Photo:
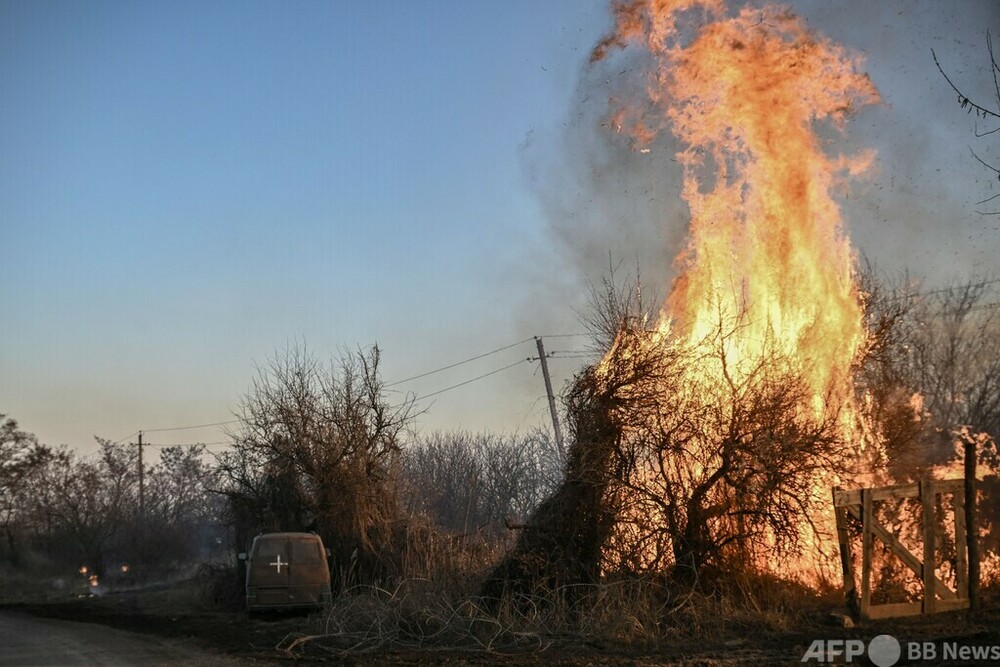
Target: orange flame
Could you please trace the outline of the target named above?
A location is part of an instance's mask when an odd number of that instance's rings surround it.
[[[860,72],[861,61],[837,45],[813,33],[784,7],[747,8],[730,17],[722,0],[637,0],[615,4],[616,31],[595,47],[592,60],[604,59],[610,47],[642,44],[655,64],[647,87],[648,101],[617,111],[616,120],[642,146],[667,126],[683,146],[676,156],[683,169],[683,195],[691,214],[688,245],[675,260],[678,273],[653,335],[696,348],[726,325],[729,329],[722,357],[706,355],[704,362],[692,366],[690,385],[707,392],[734,376],[737,381],[773,352],[790,361],[808,386],[813,401],[801,409],[840,414],[846,440],[857,426],[851,368],[866,344],[862,304],[854,273],[854,256],[833,194],[849,177],[863,172],[875,157],[871,151],[854,157],[827,155],[823,139],[840,129],[851,109],[878,101],[878,94],[867,75]],[[833,480],[817,480],[817,493],[828,499]],[[658,112],[653,118],[639,110],[650,106]]]
[[[853,255],[832,193],[840,175],[862,172],[872,160],[871,152],[855,158],[828,157],[814,125],[825,120],[839,128],[850,108],[877,100],[877,93],[867,76],[857,73],[859,63],[838,46],[810,34],[799,20],[782,9],[744,10],[734,18],[724,18],[719,1],[636,2],[619,10],[630,16],[622,40],[635,36],[636,9],[645,17],[646,44],[659,63],[648,93],[686,148],[677,155],[684,169],[683,196],[691,210],[689,247],[676,259],[680,274],[671,291],[659,328],[697,343],[718,327],[720,319],[745,320],[742,333],[731,340],[731,362],[759,358],[769,336],[783,346],[785,355],[799,360],[817,398],[834,389],[843,401],[851,396],[850,367],[865,339],[861,306],[853,273]],[[681,44],[676,12],[701,5],[711,17],[687,44]]]

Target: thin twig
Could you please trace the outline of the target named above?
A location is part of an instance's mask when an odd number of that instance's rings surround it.
[[[933,49],[931,49],[934,61],[939,71],[953,89],[959,95],[959,103],[962,108],[970,107],[983,115],[984,117],[989,116],[1000,119],[1000,113],[995,112],[979,105],[974,102],[962,93],[946,74],[940,64]]]
[[[981,164],[999,175],[1000,175],[1000,169],[994,167],[983,160],[976,154],[974,150],[970,147],[969,149],[974,158],[981,163]]]

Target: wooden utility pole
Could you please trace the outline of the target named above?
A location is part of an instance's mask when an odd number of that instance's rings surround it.
[[[558,418],[555,400],[548,368],[546,355],[544,349],[543,342],[541,337],[536,336],[535,339],[537,347],[547,395],[554,432],[554,435],[560,456],[565,460],[565,454],[562,436]]]
[[[138,436],[138,471],[139,493],[139,512],[140,526],[144,519],[144,477],[142,433],[140,430]]]
[[[965,499],[964,506],[967,547],[968,575],[968,592],[970,608],[974,610],[978,608],[979,560],[978,527],[976,523],[977,488],[976,475],[977,461],[976,442],[974,438],[968,436],[964,444],[964,481]]]

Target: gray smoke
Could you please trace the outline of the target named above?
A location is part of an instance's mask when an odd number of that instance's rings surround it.
[[[976,139],[972,121],[957,105],[956,98],[934,66],[930,50],[954,67],[955,75],[988,102],[994,93],[986,59],[985,28],[991,25],[1000,36],[1000,11],[994,0],[964,2],[959,12],[949,3],[904,1],[833,3],[805,0],[792,5],[812,29],[866,58],[865,67],[882,94],[883,104],[862,110],[850,119],[843,133],[828,133],[829,153],[853,154],[870,147],[879,153],[873,169],[840,193],[843,217],[854,247],[891,275],[908,271],[932,284],[990,270],[999,249],[996,232],[1000,217],[977,214],[975,203],[997,192],[994,176],[971,157],[968,146],[975,144],[1000,159],[1000,139]],[[530,285],[522,315],[524,333],[575,325],[565,317],[567,310],[585,308],[588,285],[607,275],[610,266],[617,266],[619,276],[641,270],[643,287],[665,298],[674,270],[674,258],[684,246],[689,213],[679,197],[681,173],[673,158],[678,148],[666,131],[651,146],[638,146],[608,123],[617,100],[642,101],[648,69],[636,49],[612,50],[604,61],[583,64],[569,114],[560,126],[530,133],[522,145],[522,161],[528,185],[535,193],[546,224],[544,242],[524,271]]]

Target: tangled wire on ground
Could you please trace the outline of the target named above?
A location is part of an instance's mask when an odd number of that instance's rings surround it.
[[[694,588],[680,594],[653,580],[633,578],[540,591],[532,595],[513,594],[497,602],[471,597],[452,601],[427,589],[427,580],[405,580],[392,590],[374,586],[357,586],[341,594],[321,621],[321,631],[314,634],[291,634],[282,639],[275,649],[292,656],[308,649],[338,655],[390,650],[449,649],[495,653],[534,652],[565,644],[593,644],[608,641],[655,642],[669,624],[668,619],[690,601]]]

